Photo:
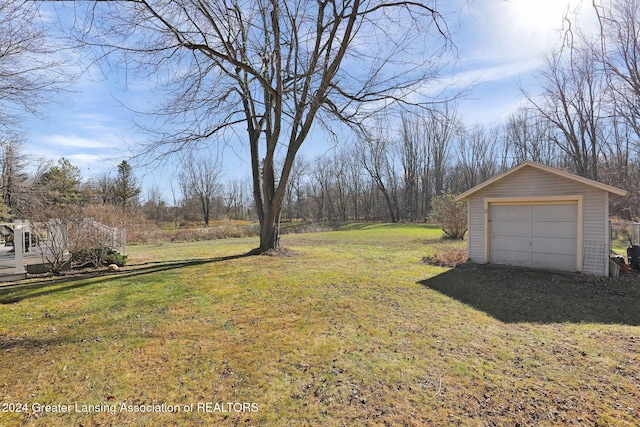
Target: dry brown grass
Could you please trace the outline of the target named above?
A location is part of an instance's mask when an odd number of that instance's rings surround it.
[[[160,228],[155,224],[151,223],[134,225],[127,230],[129,242],[137,244],[156,244],[170,242],[191,242],[209,240],[214,240],[255,236],[258,231],[258,227],[255,223],[236,221],[216,221],[211,223],[209,227],[196,226],[188,227],[180,227]]]
[[[428,264],[437,266],[448,267],[455,267],[468,261],[468,252],[466,248],[456,247],[445,248],[433,255],[423,257],[422,261]]]

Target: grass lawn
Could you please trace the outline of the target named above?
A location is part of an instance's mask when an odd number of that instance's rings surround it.
[[[282,236],[287,256],[241,256],[256,245],[256,238],[137,246],[129,247],[130,265],[121,272],[91,277],[36,279],[0,290],[0,426],[112,426],[311,425],[316,426],[391,425],[637,425],[640,421],[640,317],[630,307],[640,308],[640,283],[601,280],[578,283],[552,275],[521,276],[465,267],[452,270],[422,264],[421,258],[463,243],[439,241],[440,230],[418,225],[353,225],[342,231]]]

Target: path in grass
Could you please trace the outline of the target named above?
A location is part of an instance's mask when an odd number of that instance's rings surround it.
[[[428,279],[448,270],[423,264],[422,257],[457,243],[439,242],[439,230],[421,226],[354,226],[345,231],[283,236],[283,243],[293,256],[240,257],[256,243],[250,239],[130,247],[131,267],[115,275],[67,281],[63,280],[0,291],[0,392],[6,412],[0,412],[0,425],[90,426],[221,425],[402,425],[569,424],[634,425],[640,417],[639,326],[561,323],[506,323],[429,287]],[[134,413],[135,409],[154,409],[160,412]],[[44,412],[33,412],[45,403]],[[67,408],[72,412],[54,413]]]

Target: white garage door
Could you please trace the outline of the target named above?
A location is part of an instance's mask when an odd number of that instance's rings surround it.
[[[577,243],[577,203],[564,203],[560,204],[516,204],[512,205],[494,204],[489,204],[489,262],[493,263],[556,269],[572,271],[576,271]]]

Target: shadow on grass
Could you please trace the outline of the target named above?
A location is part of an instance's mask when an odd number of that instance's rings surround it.
[[[12,304],[30,298],[34,298],[51,294],[83,287],[113,280],[135,277],[158,273],[181,268],[231,260],[251,256],[250,253],[215,258],[162,262],[152,262],[139,265],[134,265],[120,272],[107,272],[103,271],[84,273],[54,278],[48,278],[33,280],[23,283],[19,282],[0,286],[0,304]]]
[[[614,279],[571,273],[513,267],[467,264],[420,282],[424,286],[434,290],[484,312],[498,320],[508,323],[528,322],[533,323],[584,323],[621,324],[633,326],[640,326],[640,275],[636,274],[619,279]]]
[[[57,337],[55,338],[42,338],[38,339],[34,338],[26,338],[24,335],[13,338],[13,337],[0,336],[0,351],[3,351],[15,348],[24,348],[33,349],[44,348],[64,344],[68,342],[66,338]]]

